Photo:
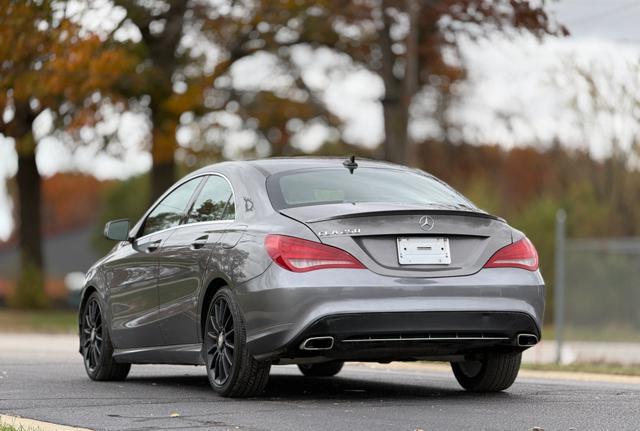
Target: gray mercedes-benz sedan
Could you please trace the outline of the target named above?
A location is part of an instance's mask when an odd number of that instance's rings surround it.
[[[96,380],[124,380],[132,364],[151,363],[205,365],[212,388],[223,396],[253,396],[263,391],[272,365],[297,364],[304,376],[334,376],[346,361],[400,361],[435,360],[451,362],[454,375],[463,388],[473,391],[501,391],[512,385],[519,370],[522,351],[540,341],[544,302],[544,283],[538,268],[538,253],[526,236],[498,217],[486,213],[439,179],[417,169],[351,157],[346,160],[331,158],[286,158],[218,163],[196,171],[176,183],[131,227],[127,219],[108,222],[104,235],[117,242],[112,250],[88,271],[79,310],[80,349],[89,378]]]

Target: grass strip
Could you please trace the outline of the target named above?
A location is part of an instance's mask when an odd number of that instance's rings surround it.
[[[60,310],[20,311],[16,310],[0,309],[0,332],[27,332],[59,334],[77,334],[77,312],[74,310]]]

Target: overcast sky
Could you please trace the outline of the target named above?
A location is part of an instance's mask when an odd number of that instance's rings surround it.
[[[618,42],[625,42],[640,43],[640,1],[636,0],[561,0],[550,3],[550,8],[555,11],[560,21],[568,27],[573,37],[580,38],[586,37]]]
[[[575,113],[566,109],[567,101],[579,96],[580,87],[570,72],[566,72],[568,58],[597,72],[603,81],[614,80],[637,83],[639,73],[627,67],[640,61],[640,0],[562,0],[550,3],[550,8],[571,33],[571,37],[542,44],[530,38],[515,41],[492,41],[479,46],[471,43],[462,46],[470,72],[467,99],[459,114],[470,127],[472,136],[466,136],[469,141],[492,141],[508,147],[536,139],[543,140],[556,135],[568,142],[583,145],[597,155],[606,154],[609,137],[631,134],[639,127],[634,119],[623,114],[599,117],[587,131],[572,126],[576,121]],[[363,70],[329,81],[325,70],[341,60],[319,53],[312,55],[300,52],[299,61],[306,65],[304,75],[309,84],[326,88],[324,98],[331,110],[345,121],[344,138],[350,142],[371,147],[380,143],[383,136],[381,105],[379,101],[384,88],[377,77]],[[147,170],[150,165],[150,157],[137,149],[148,128],[141,118],[127,114],[120,122],[114,121],[101,127],[116,129],[127,149],[124,161],[117,161],[103,155],[97,158],[90,149],[77,153],[73,161],[64,146],[49,138],[44,138],[39,147],[37,160],[41,173],[47,176],[61,170],[77,169],[92,173],[101,178],[120,178]],[[0,240],[7,238],[12,230],[11,212],[12,205],[6,193],[5,179],[14,175],[17,167],[12,141],[0,138]],[[315,125],[304,131],[295,142],[311,149],[327,138],[327,130]],[[249,63],[239,66],[235,79],[238,85],[253,85],[258,77],[254,72],[261,69]],[[498,115],[508,110],[526,119],[512,124],[510,128],[495,123]],[[411,127],[415,134],[424,135],[430,132],[427,122]],[[38,123],[42,130],[47,130],[47,118],[41,118]],[[611,98],[619,97],[613,92]]]

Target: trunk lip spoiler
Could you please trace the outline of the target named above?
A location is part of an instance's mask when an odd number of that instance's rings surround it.
[[[374,216],[397,215],[404,215],[413,213],[418,214],[449,215],[453,215],[468,216],[491,219],[505,223],[507,222],[502,218],[485,212],[481,212],[461,210],[437,209],[406,209],[402,210],[397,209],[393,210],[386,210],[370,211],[355,213],[351,213],[317,218],[306,220],[305,223],[312,223],[328,221],[349,218],[356,218],[365,216],[376,217]],[[293,216],[284,211],[279,211],[289,217]]]

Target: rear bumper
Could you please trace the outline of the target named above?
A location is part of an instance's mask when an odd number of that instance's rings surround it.
[[[497,345],[517,349],[516,338],[519,333],[534,334],[539,340],[544,307],[544,284],[540,273],[511,268],[485,269],[471,276],[412,279],[382,276],[365,270],[325,270],[306,273],[292,273],[272,264],[263,275],[235,289],[247,326],[247,342],[250,353],[261,360],[309,358],[338,358],[348,360],[391,360],[412,359],[459,354]],[[327,351],[305,351],[299,347],[307,338],[317,336],[334,336],[334,346]],[[359,337],[416,338],[421,340],[349,341]]]
[[[541,336],[540,329],[531,316],[517,312],[413,312],[348,314],[326,316],[311,324],[289,342],[274,351],[269,351],[268,346],[278,345],[279,339],[276,334],[260,339],[264,353],[257,356],[262,359],[291,359],[314,358],[373,361],[396,360],[412,360],[442,356],[462,355],[491,347],[498,347],[511,350],[524,350],[525,346],[519,346],[517,337],[521,334],[534,335],[538,341]]]

